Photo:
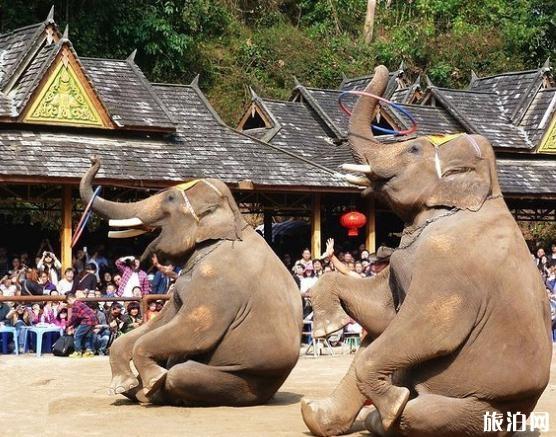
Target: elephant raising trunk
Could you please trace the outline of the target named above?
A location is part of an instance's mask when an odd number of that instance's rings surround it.
[[[370,158],[369,153],[373,154],[374,147],[380,147],[381,145],[373,139],[372,131],[370,126],[375,114],[378,103],[377,99],[368,96],[362,95],[357,101],[350,119],[349,132],[349,141],[352,147],[353,152],[359,161],[363,163],[367,163],[367,159]],[[387,86],[389,78],[389,71],[382,65],[375,68],[373,79],[364,91],[381,97]]]

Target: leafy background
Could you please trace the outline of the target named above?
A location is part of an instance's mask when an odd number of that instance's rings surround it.
[[[44,20],[51,6],[55,5],[55,19],[62,30],[69,22],[70,38],[81,56],[124,58],[137,47],[136,61],[152,82],[188,83],[199,73],[201,86],[217,110],[229,124],[235,125],[248,98],[247,85],[253,86],[262,96],[287,99],[294,84],[294,76],[307,85],[319,87],[337,87],[343,73],[349,76],[368,74],[377,63],[383,63],[393,70],[403,59],[410,77],[424,72],[439,86],[466,86],[472,69],[480,75],[537,67],[548,57],[556,54],[556,8],[553,0],[434,0],[378,1],[372,43],[364,44],[362,33],[367,0],[88,0],[0,0],[0,32]]]

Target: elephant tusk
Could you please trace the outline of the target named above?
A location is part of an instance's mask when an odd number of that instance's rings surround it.
[[[365,173],[371,173],[371,169],[370,165],[365,164],[363,165],[353,164],[349,164],[345,163],[347,164],[343,164],[340,166],[343,170],[352,172]]]
[[[146,233],[148,231],[141,229],[127,229],[129,230],[113,231],[109,231],[108,233],[108,237],[111,238],[128,238],[138,236]]]
[[[120,227],[130,227],[143,225],[143,224],[142,220],[136,217],[128,219],[110,219],[109,222],[109,226]]]
[[[347,174],[349,175],[343,175],[344,179],[349,182],[353,184],[366,187],[370,186],[370,182],[367,178],[358,176],[351,175]]]

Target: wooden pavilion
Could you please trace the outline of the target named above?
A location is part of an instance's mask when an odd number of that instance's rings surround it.
[[[15,201],[33,203],[46,197],[51,201],[50,209],[61,209],[61,260],[65,266],[71,265],[71,241],[78,201],[77,187],[80,177],[90,165],[89,157],[96,154],[104,162],[96,183],[112,187],[152,189],[156,190],[198,177],[217,177],[228,183],[245,211],[263,213],[267,240],[271,238],[271,214],[294,215],[310,215],[312,226],[312,251],[320,254],[321,231],[321,210],[323,196],[346,196],[356,200],[358,190],[346,184],[329,168],[292,151],[247,135],[225,125],[210,105],[195,81],[188,85],[150,83],[135,63],[133,53],[126,59],[103,59],[79,57],[69,38],[67,30],[61,33],[53,18],[53,9],[45,21],[0,35],[0,178],[1,206],[12,205]],[[368,228],[369,241],[374,242],[373,223]],[[13,236],[4,233],[3,244]],[[129,192],[120,193],[123,198],[131,196]]]

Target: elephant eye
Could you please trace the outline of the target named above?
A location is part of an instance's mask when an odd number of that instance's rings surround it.
[[[408,150],[409,153],[416,154],[420,153],[420,149],[419,145],[415,144],[413,144]]]
[[[174,194],[169,194],[167,198],[167,200],[172,202],[176,199],[175,198]]]

